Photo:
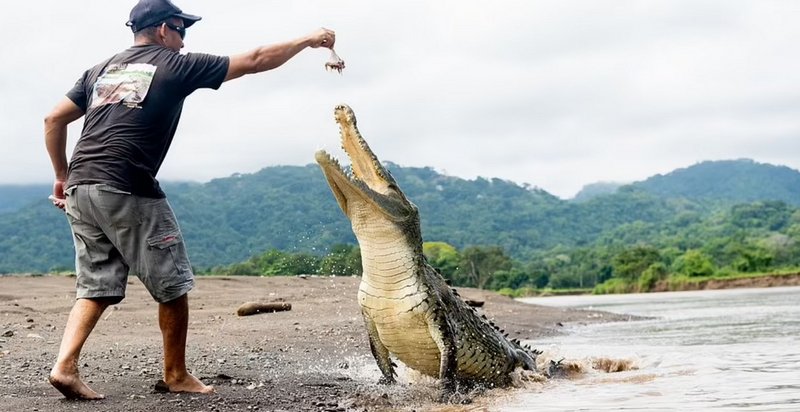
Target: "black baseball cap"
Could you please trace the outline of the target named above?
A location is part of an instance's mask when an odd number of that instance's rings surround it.
[[[169,0],[141,0],[131,9],[129,21],[125,24],[130,27],[134,33],[164,21],[172,17],[182,18],[184,22],[184,27],[188,28],[196,22],[202,19],[201,17],[184,13],[181,9],[176,6]]]

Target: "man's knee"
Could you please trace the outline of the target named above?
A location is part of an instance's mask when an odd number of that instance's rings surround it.
[[[187,301],[188,297],[188,292],[186,292],[178,296],[165,301],[159,301],[160,304],[167,305],[174,305],[183,304],[184,301]]]

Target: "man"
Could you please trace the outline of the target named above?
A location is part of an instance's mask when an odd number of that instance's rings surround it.
[[[169,148],[179,120],[184,98],[199,88],[217,88],[225,81],[279,67],[305,48],[334,47],[335,33],[324,28],[289,42],[260,47],[246,53],[225,57],[202,54],[180,54],[186,30],[202,18],[183,12],[168,0],[141,0],[131,11],[128,24],[134,33],[134,45],[86,71],[73,88],[45,119],[46,146],[55,172],[52,200],[54,205],[65,210],[73,233],[76,253],[77,298],[67,321],[57,360],[49,376],[49,382],[66,397],[74,399],[101,399],[105,397],[87,386],[80,378],[77,364],[82,347],[105,308],[124,299],[128,273],[136,274],[159,305],[159,326],[162,332],[164,356],[163,381],[159,383],[161,389],[173,392],[209,393],[214,391],[188,372],[185,363],[185,350],[188,322],[188,292],[195,283],[177,221],[155,177]],[[85,115],[84,127],[68,166],[65,152],[68,124]]]

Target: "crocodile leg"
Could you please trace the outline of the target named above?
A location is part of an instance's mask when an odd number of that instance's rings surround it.
[[[442,383],[444,392],[443,399],[456,392],[457,376],[457,350],[455,334],[453,330],[450,326],[444,313],[437,313],[434,311],[428,319],[428,327],[430,335],[439,348],[440,354],[440,368],[439,377]]]
[[[383,377],[379,380],[378,384],[393,384],[396,382],[395,378],[396,374],[391,361],[389,351],[380,340],[376,326],[372,319],[362,310],[362,314],[368,334],[371,352],[377,363],[383,375]]]

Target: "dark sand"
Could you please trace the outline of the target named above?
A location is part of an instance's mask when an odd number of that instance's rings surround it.
[[[190,370],[207,384],[214,384],[218,393],[210,395],[156,393],[152,388],[161,376],[161,342],[157,322],[157,305],[135,278],[129,281],[128,296],[122,303],[106,311],[84,349],[81,364],[82,378],[94,389],[108,397],[100,401],[66,401],[46,380],[56,356],[66,319],[74,301],[74,278],[57,276],[0,276],[0,411],[336,411],[484,410],[480,405],[488,399],[497,399],[496,389],[474,399],[470,406],[436,404],[438,389],[435,380],[417,379],[401,367],[400,384],[392,388],[376,384],[380,374],[371,354],[356,299],[359,278],[343,277],[233,277],[200,277],[190,296],[191,313],[187,359]],[[529,305],[489,292],[460,287],[462,297],[486,301],[481,311],[513,337],[531,341],[563,332],[566,325],[629,319],[625,316]],[[291,311],[237,317],[236,308],[247,302],[291,302]]]

